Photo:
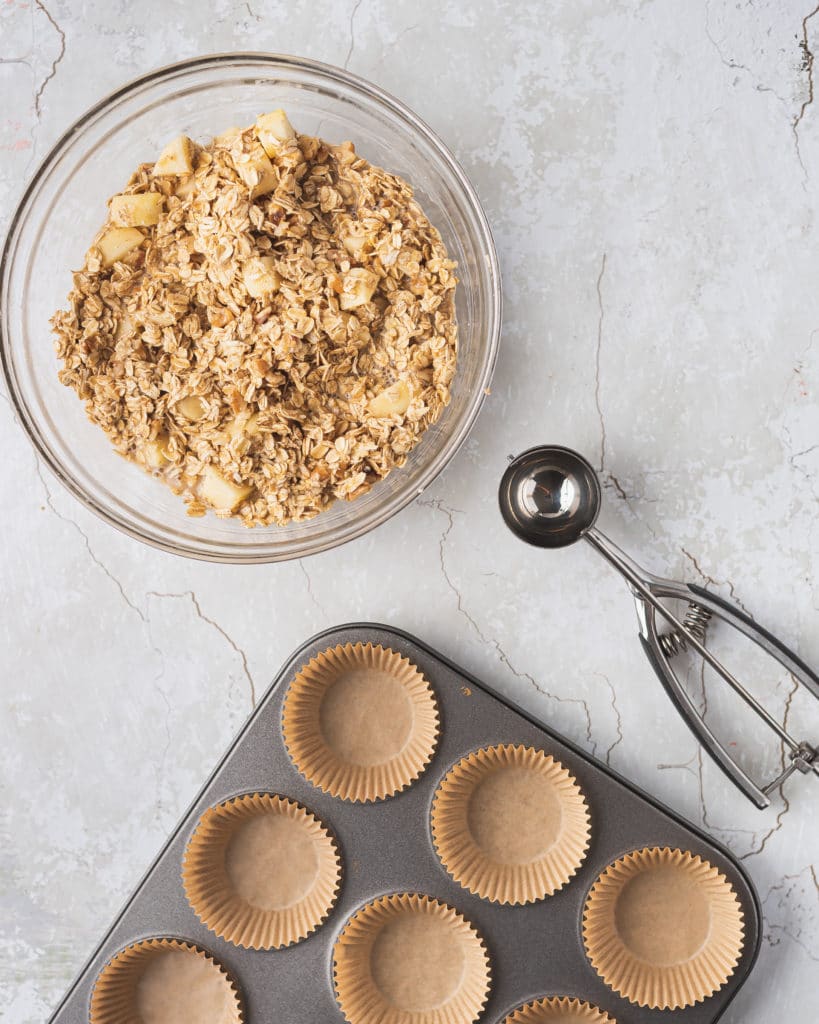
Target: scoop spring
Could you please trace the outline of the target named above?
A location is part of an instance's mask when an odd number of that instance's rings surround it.
[[[712,612],[701,605],[690,601],[683,623],[689,633],[703,644],[705,640],[709,621],[712,617]],[[662,634],[658,638],[661,649],[669,659],[688,649],[688,642],[684,633],[678,629]]]

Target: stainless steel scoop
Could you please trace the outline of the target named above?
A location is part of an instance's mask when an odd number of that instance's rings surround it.
[[[561,446],[540,446],[528,450],[511,461],[502,478],[499,493],[500,508],[506,524],[521,539],[538,547],[557,548],[585,539],[627,580],[635,599],[642,646],[659,679],[694,734],[733,782],[761,809],[770,805],[769,794],[794,772],[819,774],[819,747],[795,739],[713,655],[704,644],[710,618],[719,618],[752,640],[819,699],[819,678],[800,658],[737,607],[701,587],[658,577],[641,568],[594,526],[601,507],[601,489],[596,472],[580,454]],[[763,787],[754,782],[713,734],[672,667],[673,656],[689,647],[699,654],[773,731],[786,746],[789,758],[783,772]],[[660,599],[688,601],[688,610],[681,621]],[[658,632],[658,616],[671,626],[671,632]]]

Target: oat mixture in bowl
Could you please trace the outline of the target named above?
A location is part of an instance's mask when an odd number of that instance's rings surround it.
[[[338,498],[355,499],[400,465],[447,403],[456,366],[455,269],[438,232],[415,201],[410,184],[358,157],[351,142],[335,145],[296,132],[280,108],[243,129],[230,129],[202,147],[183,135],[169,143],[156,162],[139,166],[125,190],[109,201],[109,217],[74,277],[69,309],[53,316],[62,380],[84,400],[89,417],[106,431],[118,452],[159,476],[186,499],[189,515],[236,515],[248,527],[311,519]]]
[[[158,69],[112,93],[70,126],[35,171],[10,224],[0,261],[0,364],[13,410],[42,462],[44,483],[53,487],[52,475],[91,511],[130,536],[174,554],[229,563],[269,562],[301,557],[344,544],[390,519],[423,492],[462,446],[486,398],[501,336],[500,268],[485,215],[469,180],[438,137],[403,104],[372,84],[340,69],[301,58],[248,52],[194,58]],[[249,377],[226,397],[229,358],[241,363],[241,347],[206,368],[187,339],[169,352],[185,314],[160,329],[161,344],[146,330],[135,294],[103,300],[102,277],[135,283],[146,275],[132,260],[149,262],[156,280],[160,254],[155,240],[175,204],[180,175],[157,174],[156,198],[135,204],[127,177],[181,135],[197,141],[192,154],[183,146],[175,158],[197,157],[209,147],[213,134],[233,125],[253,126],[262,111],[286,110],[301,139],[351,140],[358,155],[387,172],[385,181],[410,183],[418,207],[436,230],[454,269],[451,317],[457,322],[457,361],[448,385],[448,405],[438,387],[447,371],[428,365],[384,373],[365,386],[367,416],[337,422],[342,400],[353,406],[356,396],[338,394],[326,461],[337,475],[315,500],[321,514],[297,518],[270,474],[263,489],[241,474],[251,473],[260,453],[285,479],[300,471],[296,446],[272,445],[276,404],[287,412],[296,407],[307,416],[307,392],[280,387],[276,393],[266,370],[260,385]],[[79,363],[67,368],[87,390],[82,399],[58,378],[64,362],[55,354],[51,322],[56,310],[66,311],[72,268],[82,268],[107,216],[118,233],[96,248],[113,265],[95,279],[101,282],[90,307],[89,337],[82,339]],[[262,233],[251,227],[252,257],[274,257],[273,299],[249,295],[254,317],[271,305],[268,331],[283,321],[284,302],[304,305],[310,318],[317,300],[302,295],[280,254],[288,240],[271,236],[271,251],[256,252]],[[153,361],[172,358],[184,395],[161,380],[154,393],[135,394],[133,355],[115,347],[136,333]],[[342,309],[341,293],[333,291],[341,318],[384,341],[382,306],[395,268],[385,266],[369,305]],[[309,475],[322,451],[310,425],[283,418],[303,432],[301,453],[307,476],[298,477],[306,501],[310,493]],[[208,315],[208,301],[197,311],[202,337],[235,338],[242,318],[225,298],[217,301],[235,317],[229,325],[217,326]],[[340,465],[350,431],[362,428],[359,440],[375,443],[358,468]],[[402,378],[413,388],[403,418],[392,423],[369,404],[393,383],[397,385],[383,400],[399,406],[407,400]],[[108,380],[133,392],[103,403],[102,424],[91,420],[85,410]],[[365,472],[354,501],[335,497],[344,473]],[[371,270],[374,250],[357,259],[342,243],[351,270]],[[166,291],[178,294],[180,313],[187,309],[188,289],[163,282]],[[318,195],[318,220],[336,223],[343,236],[341,214],[322,210]],[[95,302],[117,309],[108,324],[94,314]],[[213,510],[205,493],[229,485]],[[208,253],[193,253],[187,266],[200,271]],[[296,365],[300,383],[311,375],[307,359]],[[263,181],[241,179],[246,198]],[[239,455],[240,473],[232,475],[228,452]],[[233,508],[234,489],[254,484]],[[429,324],[440,318],[446,301],[429,313]],[[402,247],[421,248],[402,230]],[[144,396],[155,407],[150,416],[140,410]],[[255,197],[251,205],[265,207],[269,193]],[[114,344],[88,344],[95,333]],[[378,431],[388,424],[389,451]],[[440,123],[448,132],[450,117],[439,111]],[[259,516],[253,505],[264,496],[265,508]],[[188,503],[165,482],[182,488]],[[107,208],[109,197],[127,195]],[[348,272],[340,266],[335,274],[340,279]]]

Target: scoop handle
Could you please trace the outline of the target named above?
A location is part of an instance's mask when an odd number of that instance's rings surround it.
[[[792,674],[812,693],[815,698],[819,699],[819,676],[794,652],[789,649],[784,643],[735,605],[695,584],[688,584],[688,588],[693,594],[697,602],[708,608],[712,606],[718,616],[748,637]]]
[[[727,776],[760,810],[770,806],[770,799],[729,754],[705,721],[688,693],[679,681],[659,645],[656,630],[650,630],[648,638],[639,633],[640,642],[647,658],[675,707],[698,741]]]
[[[807,741],[799,741],[743,686],[725,671],[721,673],[750,708],[766,723],[785,745],[788,757],[782,771],[766,785],[761,786],[747,775],[713,733],[677,676],[658,633],[654,606],[643,601],[640,595],[636,595],[641,628],[640,638],[645,652],[668,694],[698,739],[731,780],[760,808],[768,806],[770,793],[795,772],[819,774],[819,749]],[[819,677],[786,645],[735,605],[695,584],[683,584],[655,579],[650,585],[653,596],[692,601],[698,606],[737,630],[751,640],[787,671],[815,697],[819,698]]]
[[[815,696],[819,698],[819,678],[787,647],[738,608],[698,586],[660,578],[643,570],[596,528],[590,528],[584,537],[628,582],[635,598],[640,624],[640,636],[652,666],[683,717],[714,759],[738,787],[761,809],[769,805],[768,793],[796,771],[819,774],[819,749],[808,742],[799,742],[714,655],[704,644],[704,634],[680,618],[662,603],[662,598],[693,602],[704,611],[722,619],[748,637],[785,668]],[[748,776],[714,735],[676,675],[658,632],[657,616],[670,624],[684,647],[690,647],[721,677],[789,749],[790,760],[778,777],[763,789]]]

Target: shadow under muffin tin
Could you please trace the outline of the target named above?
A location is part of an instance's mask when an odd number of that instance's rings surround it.
[[[760,940],[759,902],[743,870],[724,849],[406,633],[363,623],[327,631],[304,644],[284,666],[50,1020],[52,1024],[87,1024],[94,987],[105,967],[127,948],[154,938],[179,940],[217,965],[238,990],[242,1018],[250,1024],[280,1018],[294,1024],[350,1020],[422,1024],[519,1021],[609,1020],[624,1024],[664,1021],[704,1024],[718,1020],[753,966]],[[674,959],[700,955],[712,963],[707,905],[715,907],[716,991],[689,1006]],[[617,969],[647,954],[641,943],[659,951],[637,990],[618,982]],[[256,880],[252,866],[276,864],[275,850],[287,847],[293,868],[274,884]],[[682,920],[702,884],[699,919]],[[674,919],[638,923],[659,907]],[[327,700],[334,673],[345,678],[334,699]],[[370,728],[377,717],[386,715],[383,733]]]

